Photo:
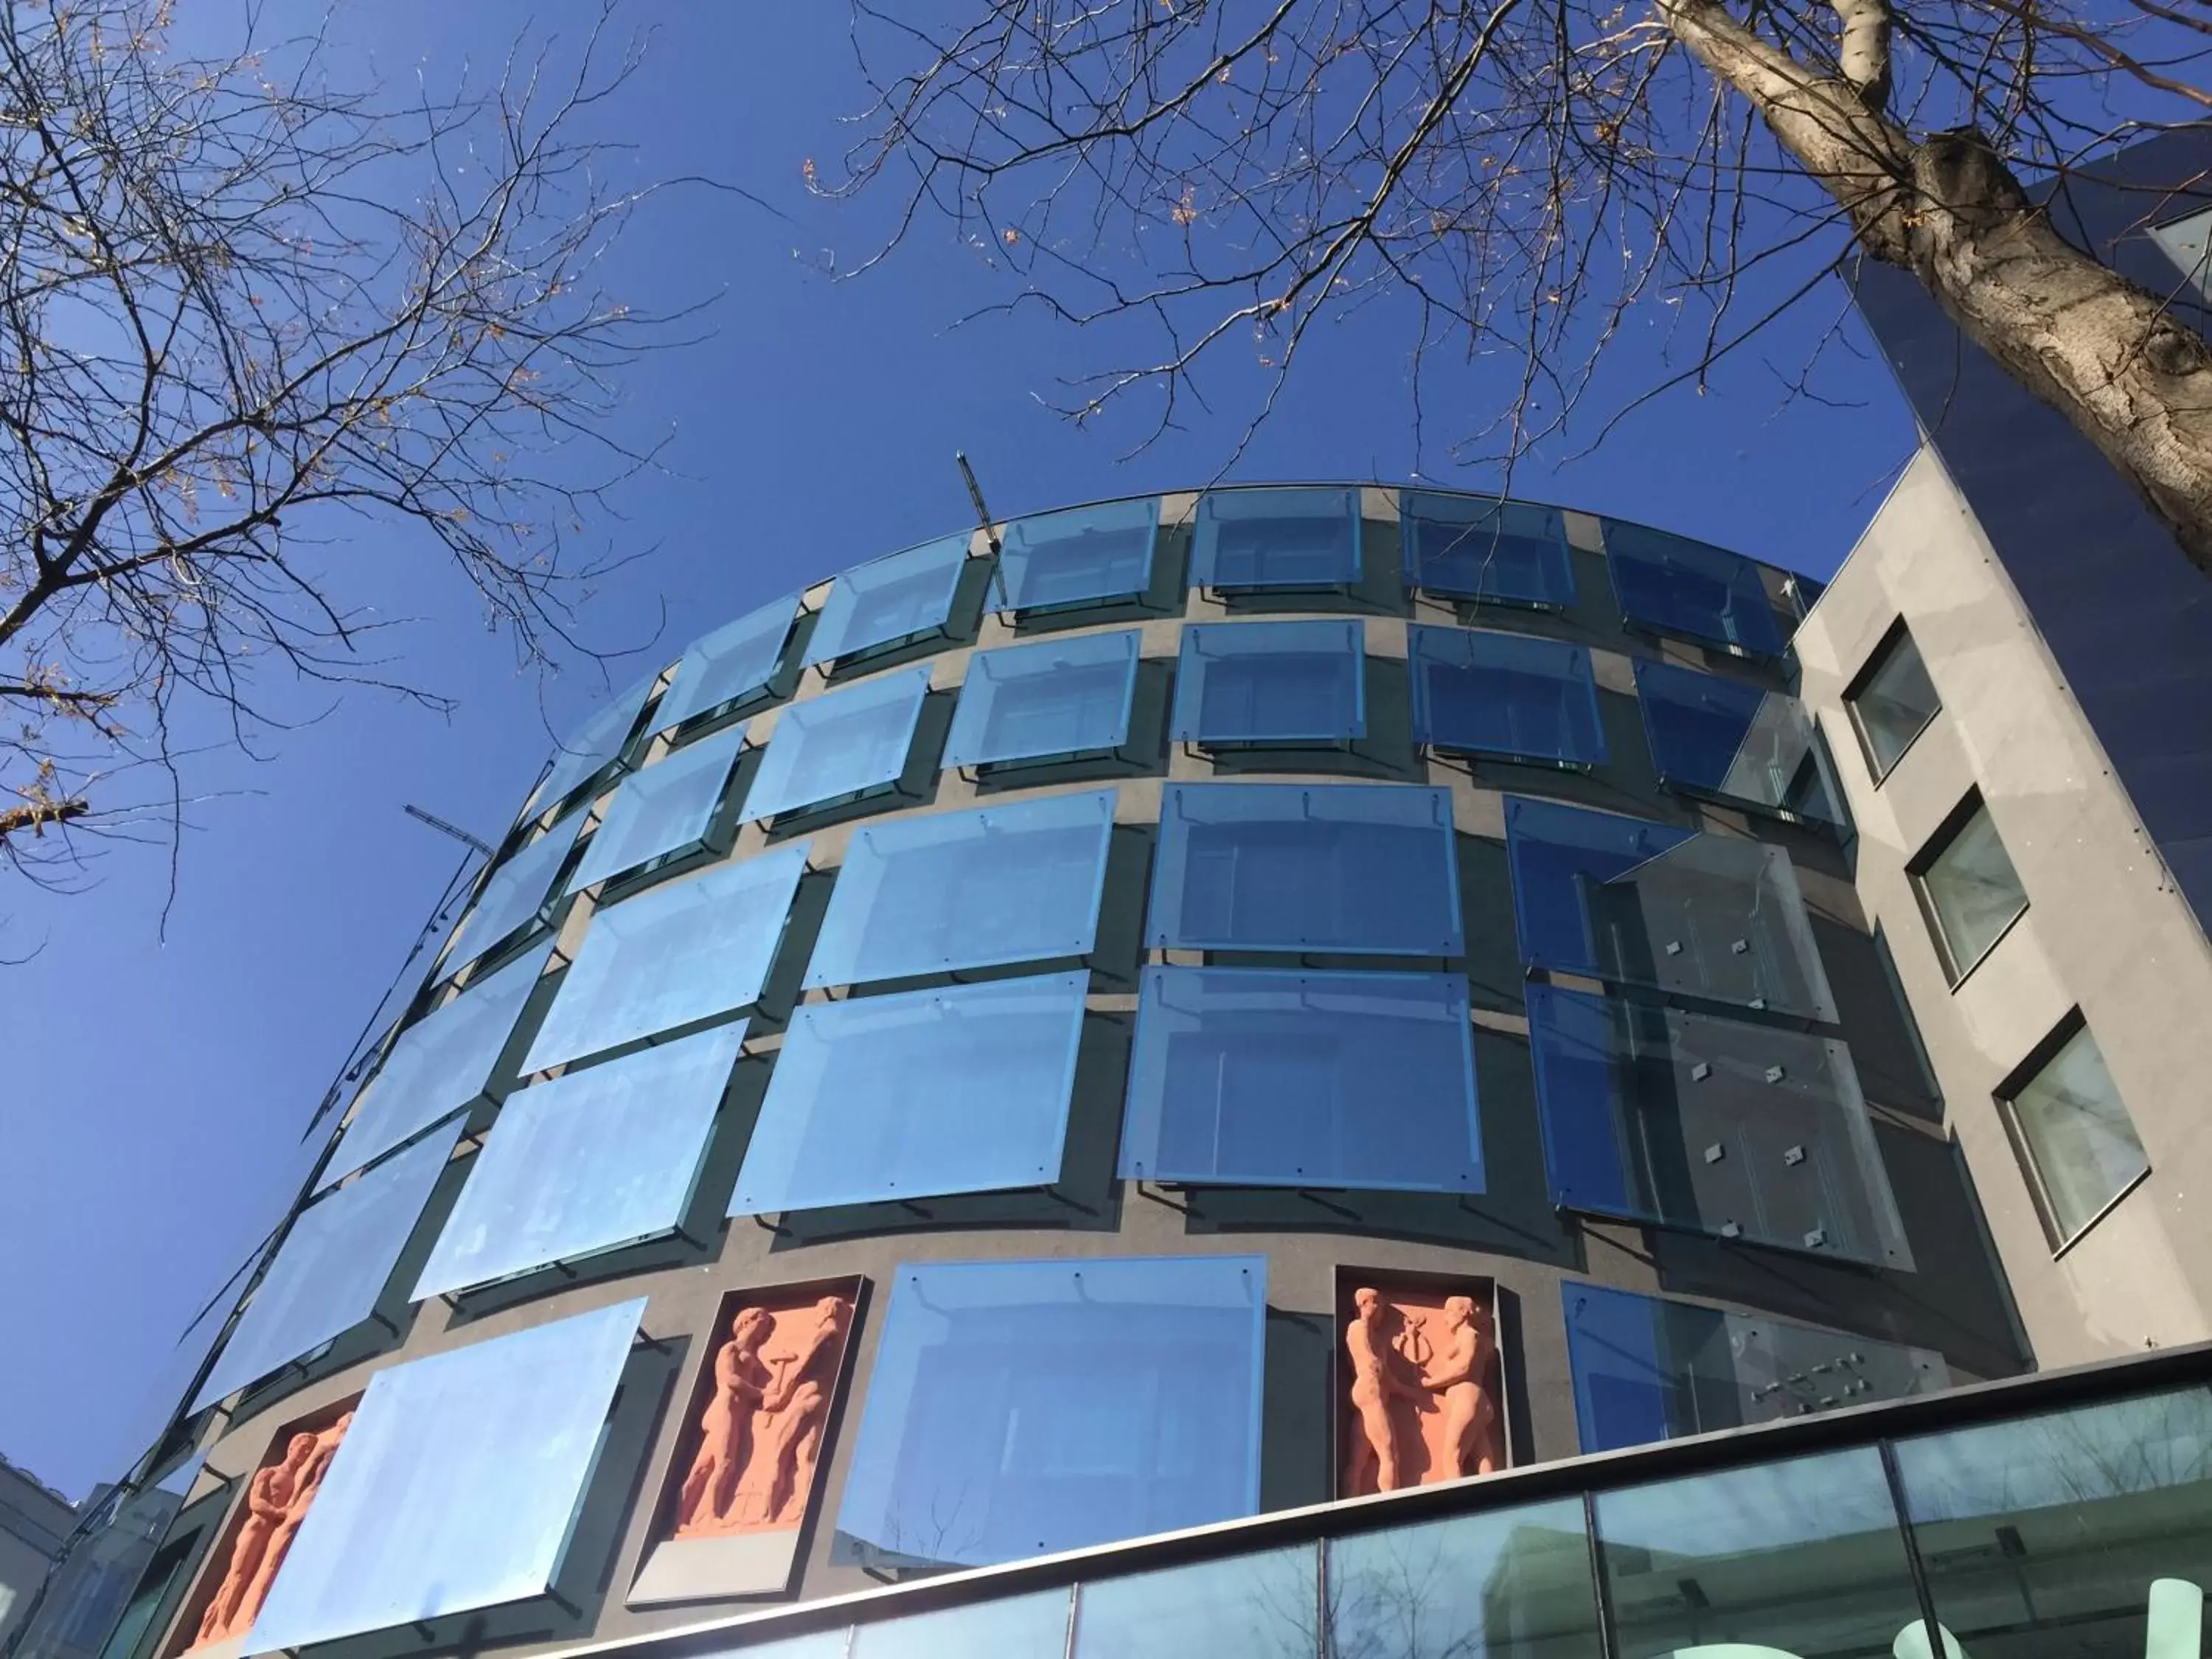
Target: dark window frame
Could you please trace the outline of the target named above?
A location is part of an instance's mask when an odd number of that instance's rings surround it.
[[[1905,617],[1900,612],[1887,627],[1841,692],[1840,699],[1869,773],[1873,787],[1879,790],[1930,728],[1945,706]],[[1909,644],[1921,661],[1923,672],[1936,697],[1934,708],[1901,745],[1887,767],[1881,763],[1859,711],[1858,700],[1871,683],[1890,662],[1900,642]]]
[[[1924,881],[1928,872],[1955,842],[1959,836],[1977,815],[1988,811],[1987,803],[1978,784],[1971,787],[1923,842],[1905,865],[1905,873],[1948,988],[1954,994],[1993,953],[2032,908],[2032,902],[2021,882],[2021,905],[1970,961],[1960,962]],[[2011,864],[2010,850],[2005,849],[2007,863]]]
[[[2148,1178],[2153,1168],[2146,1149],[2143,1169],[2121,1186],[2070,1233],[2061,1224],[2037,1155],[2017,1114],[2016,1097],[2036,1081],[2072,1040],[2090,1029],[2079,1004],[2069,1009],[1992,1091],[1993,1099],[2055,1261],[2068,1254]]]

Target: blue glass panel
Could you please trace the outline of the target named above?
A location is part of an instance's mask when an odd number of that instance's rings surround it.
[[[560,803],[620,755],[659,676],[658,671],[643,678],[586,721],[580,729],[555,751],[550,771],[531,797],[529,807],[542,811]]]
[[[641,1298],[391,1367],[374,1376],[243,1645],[246,1652],[267,1653],[542,1595],[558,1567],[646,1303]]]
[[[1202,495],[1197,507],[1191,575],[1194,585],[1210,590],[1324,587],[1352,584],[1359,579],[1362,540],[1358,490],[1292,488],[1216,491]]]
[[[459,929],[441,967],[441,973],[452,973],[476,959],[513,934],[538,921],[547,905],[554,879],[574,844],[579,819],[565,821],[509,857],[493,872]]]
[[[797,613],[797,596],[787,595],[703,636],[687,649],[655,713],[655,726],[664,729],[694,716],[763,691],[774,677]]]
[[[1506,807],[1509,855],[1522,960],[1531,965],[1833,1022],[1837,1012],[1788,854],[1779,848],[1535,800],[1509,797]]]
[[[1664,532],[1609,519],[1602,526],[1613,584],[1625,620],[1660,631],[1737,648],[1758,655],[1779,656],[1785,643],[1755,562],[1740,555]]]
[[[837,575],[806,649],[806,665],[831,662],[939,630],[945,626],[969,552],[970,534],[963,532],[857,566]]]
[[[1141,595],[1149,586],[1157,538],[1158,500],[1149,497],[1049,514],[1016,521],[1005,530],[994,582],[993,608],[1017,613]]]
[[[976,1603],[860,1626],[854,1630],[850,1659],[1063,1659],[1070,1612],[1070,1589],[1059,1588],[1029,1595]],[[823,1659],[848,1659],[842,1649]]]
[[[1317,1659],[1318,1554],[1315,1545],[1304,1544],[1127,1577],[1085,1581],[1082,1586],[1073,1652],[1075,1659]]]
[[[400,1034],[378,1071],[361,1091],[319,1183],[328,1185],[480,1097],[528,997],[541,976],[552,949],[551,939],[474,984]]]
[[[525,1074],[749,1005],[758,998],[781,939],[811,844],[800,842],[742,862],[716,867],[697,877],[653,889],[596,913],[523,1064]]]
[[[416,1299],[452,1292],[672,1231],[683,1218],[745,1029],[739,1021],[520,1091],[507,1097],[412,1293]]]
[[[1417,625],[1407,629],[1413,731],[1416,742],[1453,751],[1579,766],[1602,764],[1607,757],[1589,652],[1582,646],[1516,635]]]
[[[320,1347],[369,1316],[459,1139],[462,1124],[458,1121],[310,1205],[297,1216],[191,1406],[196,1412]]]
[[[734,728],[673,751],[659,762],[631,774],[619,788],[569,881],[569,890],[577,891],[640,866],[654,859],[697,847],[708,832],[739,755],[744,732]]]
[[[746,1154],[729,1213],[744,1215],[949,1194],[1048,1186],[1058,1180],[1089,975],[1077,972],[807,1005],[793,1012]]]
[[[837,1522],[833,1560],[978,1566],[1247,1516],[1258,1510],[1260,1418],[1267,1282],[1263,1256],[908,1263],[897,1269]]]
[[[1843,1044],[1795,1030],[1736,1022],[1533,984],[1527,990],[1541,1121],[1553,1200],[1564,1208],[1610,1214],[1708,1234],[1902,1267],[1912,1261],[1848,1053]]]
[[[1588,1454],[1933,1391],[1949,1386],[1948,1367],[1938,1353],[1782,1320],[1727,1312],[1623,1291],[1571,1283],[1562,1285],[1583,1452]]]
[[[1559,1659],[1601,1654],[1590,1550],[1578,1496],[1411,1525],[1349,1534],[1328,1540],[1328,1653],[1346,1659]]]
[[[1115,805],[1113,790],[1017,800],[975,811],[867,824],[854,831],[804,983],[810,988],[956,971],[997,964],[1088,956],[1093,946]]]
[[[1662,782],[1826,822],[1839,821],[1820,763],[1811,718],[1796,697],[1681,667],[1639,659],[1633,665],[1642,718]]]
[[[1562,514],[1555,507],[1487,497],[1408,491],[1401,493],[1401,556],[1407,585],[1431,593],[1475,600],[1563,609],[1574,604],[1577,590]]]
[[[1463,951],[1450,796],[1449,790],[1388,785],[1219,784],[1169,784],[1164,793],[1146,943],[1154,947],[1455,957]]]
[[[1335,742],[1364,736],[1364,626],[1355,619],[1191,625],[1182,630],[1174,713],[1174,737],[1180,741],[1206,744]]]
[[[1138,671],[1140,635],[1132,630],[1063,638],[972,655],[941,764],[949,769],[1112,751],[1126,742]]]
[[[1144,969],[1120,1171],[1125,1178],[1180,1182],[1479,1192],[1484,1189],[1481,1139],[1474,1078],[1468,985],[1463,975],[1340,973],[1150,967]]]
[[[754,821],[825,804],[895,784],[904,768],[929,685],[931,670],[927,665],[869,680],[787,706],[778,713],[771,740],[744,804],[744,818]]]

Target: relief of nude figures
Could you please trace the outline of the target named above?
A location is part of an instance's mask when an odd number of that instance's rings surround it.
[[[711,1390],[697,1419],[695,1448],[676,1502],[674,1538],[686,1539],[797,1528],[804,1519],[851,1323],[852,1304],[847,1297],[829,1294],[784,1307],[750,1302],[738,1308],[713,1360]]]
[[[1493,1472],[1505,1464],[1493,1317],[1487,1297],[1365,1284],[1354,1291],[1344,1336],[1348,1386],[1339,1496],[1358,1496]]]
[[[220,1579],[202,1614],[188,1651],[243,1638],[251,1628],[354,1415],[349,1410],[319,1431],[294,1433],[284,1443],[284,1455],[256,1472],[247,1487],[246,1518],[234,1534]]]

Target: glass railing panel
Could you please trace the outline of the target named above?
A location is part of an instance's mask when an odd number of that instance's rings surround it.
[[[1455,599],[1563,610],[1574,604],[1577,592],[1563,517],[1557,507],[1487,497],[1407,490],[1401,493],[1401,555],[1407,584],[1423,592]]]
[[[994,580],[992,609],[1016,613],[1065,608],[1142,595],[1150,585],[1157,543],[1158,511],[1157,497],[1105,503],[1018,520],[1006,526]]]
[[[1141,635],[1133,629],[1104,634],[1078,635],[976,653],[970,657],[941,763],[947,769],[986,767],[1113,753],[1127,742],[1137,678]]]
[[[1200,497],[1196,514],[1191,574],[1192,585],[1206,590],[1254,590],[1273,588],[1320,588],[1350,585],[1359,579],[1362,553],[1359,490],[1314,488],[1279,488],[1212,491]]]
[[[1176,740],[1205,745],[1346,743],[1365,734],[1364,629],[1358,620],[1195,624],[1185,627],[1182,636],[1172,729]]]
[[[1441,750],[1571,767],[1601,765],[1608,757],[1589,654],[1584,647],[1524,635],[1415,624],[1407,629],[1413,732],[1417,742]]]

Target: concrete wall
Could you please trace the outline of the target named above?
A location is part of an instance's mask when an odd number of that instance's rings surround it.
[[[1923,447],[1796,636],[1804,696],[1826,733],[1856,825],[1856,887],[1867,915],[1884,929],[2039,1362],[2043,1368],[2212,1337],[2212,1241],[2200,1207],[2212,1176],[2212,1133],[2200,1031],[2212,1006],[2212,950],[2007,569],[1934,448]],[[1992,1093],[2077,1005],[2100,1048],[2149,1158],[2150,1176],[2055,1260]],[[2028,896],[2028,909],[1954,989],[1949,986],[1905,873],[1906,865],[1972,787],[1978,787]],[[1942,708],[1878,787],[1839,699],[1900,615],[1917,643]]]

